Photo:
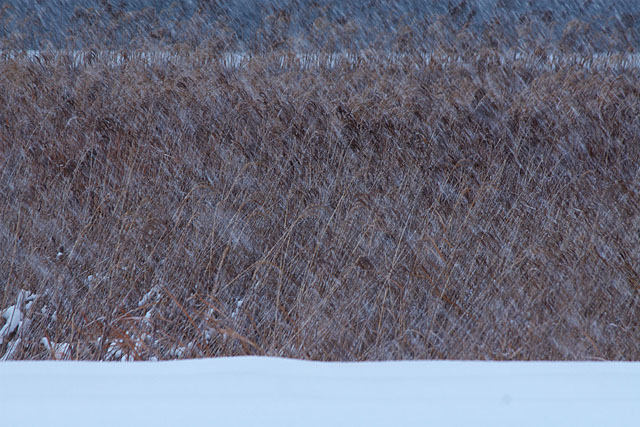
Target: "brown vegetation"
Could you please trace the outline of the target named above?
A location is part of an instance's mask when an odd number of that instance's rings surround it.
[[[64,55],[39,62],[17,58],[0,61],[0,310],[14,303],[22,288],[39,296],[25,311],[25,326],[0,344],[0,357],[14,344],[13,357],[29,360],[56,356],[41,341],[71,344],[71,357],[81,359],[164,358],[259,354],[323,360],[419,359],[640,359],[640,73],[635,69],[565,64],[550,68],[496,54],[455,48],[462,61],[421,63],[411,51],[394,63],[375,59],[326,67],[282,67],[280,58],[288,52],[263,53],[236,70],[194,54],[175,61],[151,63],[136,57],[117,65],[100,57],[76,68]]]

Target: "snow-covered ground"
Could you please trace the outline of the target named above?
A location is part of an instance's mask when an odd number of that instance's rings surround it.
[[[165,362],[6,362],[0,363],[0,425],[7,426],[313,426],[638,426],[640,421],[640,363],[578,362],[467,362],[433,361],[344,363],[322,363],[258,357],[239,357]]]

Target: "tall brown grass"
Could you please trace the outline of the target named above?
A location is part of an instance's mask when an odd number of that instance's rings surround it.
[[[322,360],[414,359],[640,359],[640,73],[634,68],[561,63],[551,67],[531,59],[521,62],[497,47],[477,51],[460,37],[438,50],[443,55],[426,64],[415,48],[394,62],[370,56],[359,62],[339,61],[332,67],[282,66],[281,56],[294,57],[290,46],[257,53],[239,69],[203,57],[215,51],[187,46],[171,61],[149,62],[134,54],[119,64],[98,55],[77,67],[67,55],[4,59],[0,67],[0,310],[12,304],[22,288],[39,295],[26,312],[24,325],[0,346],[0,356],[16,343],[12,358],[41,359],[56,356],[41,341],[71,344],[71,358],[109,360],[260,354]],[[556,47],[538,45],[540,59]],[[460,61],[444,61],[448,54],[458,54]]]

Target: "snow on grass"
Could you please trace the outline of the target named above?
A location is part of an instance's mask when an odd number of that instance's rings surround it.
[[[256,357],[240,357],[164,362],[104,363],[94,362],[7,362],[0,365],[0,425],[95,426],[341,426],[483,426],[635,426],[640,418],[640,363],[576,362],[469,362],[439,361],[327,363]]]
[[[4,320],[4,324],[0,330],[0,345],[4,343],[8,338],[19,332],[21,328],[26,327],[28,322],[24,323],[24,315],[23,311],[29,310],[37,295],[31,293],[25,290],[21,290],[18,295],[15,304],[4,309],[0,310],[0,315]]]
[[[114,66],[121,65],[130,61],[141,61],[148,64],[171,63],[178,65],[187,58],[201,60],[203,65],[212,62],[217,62],[226,67],[231,69],[244,67],[254,59],[261,56],[240,52],[230,52],[220,55],[198,57],[193,55],[157,50],[125,52],[127,51],[95,50],[84,51],[78,50],[42,51],[37,50],[15,51],[0,51],[0,60],[25,59],[39,63],[44,63],[57,58],[67,58],[74,67],[81,67],[93,64],[96,60],[105,61]],[[332,68],[341,63],[353,65],[375,60],[395,64],[407,61],[413,62],[416,67],[424,66],[434,61],[444,67],[451,63],[461,64],[465,61],[462,57],[427,53],[407,54],[369,50],[362,50],[354,52],[328,53],[292,53],[280,56],[278,62],[281,68],[297,67],[303,69],[324,68]],[[588,55],[572,54],[555,55],[532,52],[515,51],[498,55],[494,58],[503,65],[510,60],[521,61],[542,69],[554,70],[561,66],[579,65],[588,69],[636,69],[640,67],[640,54],[619,52],[603,53],[596,53]],[[467,61],[480,59],[481,53],[475,58],[466,58]]]
[[[71,347],[69,343],[58,343],[51,341],[46,337],[41,338],[41,342],[50,354],[54,360],[67,360],[71,358]]]

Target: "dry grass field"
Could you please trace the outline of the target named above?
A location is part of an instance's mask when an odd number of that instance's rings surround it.
[[[260,49],[241,67],[228,67],[218,61],[221,38],[197,46],[148,44],[147,50],[166,48],[182,53],[181,60],[152,62],[133,56],[118,64],[97,57],[77,66],[64,54],[33,61],[20,56],[0,61],[0,311],[0,329],[0,357],[22,359],[141,360],[252,354],[323,360],[437,359],[548,360],[640,360],[640,69],[632,67],[591,67],[578,63],[544,66],[548,54],[579,54],[588,61],[594,54],[567,31],[553,44],[521,39],[522,49],[535,55],[522,62],[489,33],[479,37],[434,26],[423,37],[438,41],[435,51],[461,60],[421,62],[417,35],[397,33],[394,43],[405,55],[393,62],[375,59],[313,67],[282,66],[281,58],[295,52],[295,43],[274,44],[274,49]]]

